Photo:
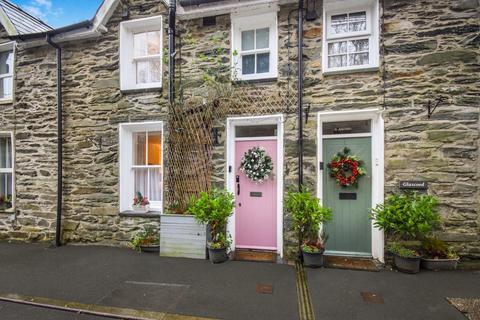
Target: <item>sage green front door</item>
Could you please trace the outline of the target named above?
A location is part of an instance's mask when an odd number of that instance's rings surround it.
[[[371,256],[371,232],[372,230],[371,221],[369,217],[372,204],[372,184],[371,137],[359,137],[357,138],[332,138],[323,140],[323,160],[324,164],[323,185],[323,205],[333,209],[333,220],[326,225],[326,232],[328,236],[327,247],[327,253],[343,255]],[[327,165],[337,152],[342,152],[346,146],[351,150],[351,154],[359,157],[364,163],[367,174],[359,178],[358,183],[358,187],[343,187],[339,186],[334,178],[330,176]]]

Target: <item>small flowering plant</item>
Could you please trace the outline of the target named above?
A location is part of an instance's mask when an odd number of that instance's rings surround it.
[[[135,198],[133,200],[133,205],[134,209],[139,209],[143,211],[148,211],[150,203],[147,197],[143,196],[141,192],[137,191],[136,194]]]
[[[240,169],[250,179],[255,182],[261,183],[269,178],[273,170],[273,162],[271,157],[267,155],[266,150],[262,147],[254,147],[245,152],[241,160]]]
[[[358,186],[358,179],[362,176],[366,175],[367,172],[365,168],[363,167],[364,163],[359,157],[355,155],[351,155],[351,152],[349,148],[345,147],[343,151],[336,154],[328,165],[331,177],[335,178],[338,184],[343,187]]]

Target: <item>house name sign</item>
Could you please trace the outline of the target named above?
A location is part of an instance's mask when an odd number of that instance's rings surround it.
[[[428,183],[425,181],[412,181],[408,180],[410,181],[400,181],[399,186],[400,189],[407,189],[420,190],[424,190],[428,189]]]

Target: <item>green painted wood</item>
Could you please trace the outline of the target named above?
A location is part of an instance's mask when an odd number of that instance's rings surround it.
[[[333,220],[326,225],[326,231],[328,235],[327,250],[339,253],[363,255],[371,255],[371,221],[369,217],[372,203],[372,184],[371,137],[360,137],[358,138],[335,138],[323,140],[323,160],[325,164],[325,169],[323,177],[323,204],[333,209]],[[339,186],[334,178],[330,177],[327,165],[336,153],[341,152],[345,146],[351,149],[352,154],[357,155],[364,161],[364,165],[367,171],[366,175],[360,178],[358,188],[352,187],[345,188]],[[339,193],[353,192],[357,194],[357,200],[340,200]]]

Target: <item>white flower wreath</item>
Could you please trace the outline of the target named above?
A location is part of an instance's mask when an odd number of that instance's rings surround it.
[[[255,182],[261,183],[269,178],[269,174],[273,171],[273,165],[272,158],[266,154],[266,150],[262,147],[254,147],[245,152],[241,160],[240,170],[245,173],[248,178]]]

